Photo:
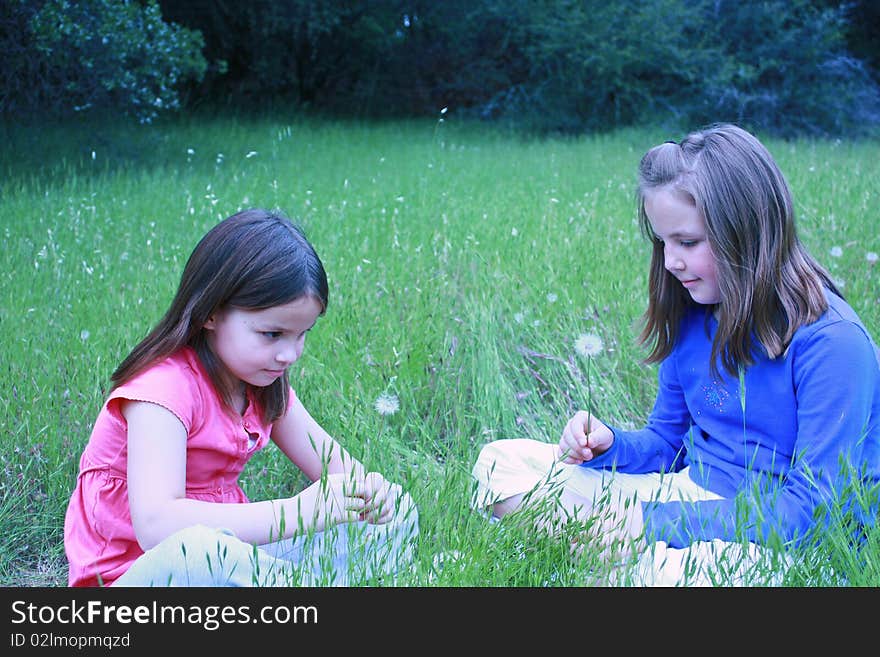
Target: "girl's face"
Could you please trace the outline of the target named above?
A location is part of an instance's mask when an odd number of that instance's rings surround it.
[[[320,303],[311,296],[303,296],[289,303],[260,310],[251,310],[228,307],[214,313],[204,325],[210,347],[226,368],[228,374],[236,379],[258,387],[268,386],[282,376],[287,368],[299,358],[303,351],[306,334],[315,323],[322,310]]]
[[[717,278],[717,262],[709,244],[704,219],[689,195],[669,187],[661,187],[644,193],[644,208],[655,237],[664,244],[664,266],[688,291],[695,302],[702,304],[718,304],[721,299]]]

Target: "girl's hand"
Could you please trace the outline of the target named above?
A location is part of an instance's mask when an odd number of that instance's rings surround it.
[[[347,474],[330,474],[318,479],[293,499],[299,515],[307,525],[312,527],[317,531],[322,531],[340,523],[357,521],[368,509],[365,482],[361,480],[352,480]]]
[[[611,447],[614,439],[613,432],[603,423],[594,416],[584,411],[578,411],[567,423],[562,433],[557,449],[557,458],[564,463],[577,465],[590,460],[601,454]]]
[[[390,521],[397,509],[402,491],[401,487],[388,481],[384,476],[377,472],[369,472],[364,477],[364,493],[365,509],[360,515],[360,520],[365,520],[372,524],[383,524]]]

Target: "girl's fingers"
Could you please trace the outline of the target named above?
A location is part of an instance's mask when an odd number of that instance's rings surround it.
[[[394,515],[397,500],[402,492],[402,488],[396,484],[391,484],[386,481],[386,484],[380,492],[369,501],[364,518],[370,522],[376,524],[381,524],[389,521]]]
[[[346,496],[345,501],[345,510],[360,513],[364,511],[368,508],[367,502],[362,497],[356,496]]]
[[[577,438],[570,427],[568,427],[563,435],[559,445],[560,453],[569,456],[577,458],[582,458],[583,449],[586,447],[586,436],[582,440]]]
[[[383,524],[389,522],[393,516],[393,510],[392,505],[387,504],[379,508],[365,512],[360,515],[360,519],[371,523],[372,524]]]
[[[557,458],[566,461],[570,458],[573,452],[567,432],[563,434],[563,435],[557,447]]]
[[[343,494],[350,497],[365,498],[366,496],[366,488],[363,480],[349,480],[344,485],[343,490]]]

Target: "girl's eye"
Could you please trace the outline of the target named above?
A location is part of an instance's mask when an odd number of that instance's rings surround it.
[[[686,240],[680,242],[680,246],[687,248],[695,246],[698,242],[694,240]]]
[[[276,339],[278,338],[283,334],[279,331],[268,331],[263,333],[264,336],[271,339]]]

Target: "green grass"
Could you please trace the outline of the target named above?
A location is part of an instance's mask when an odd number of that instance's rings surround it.
[[[512,522],[491,525],[470,510],[470,469],[482,443],[500,437],[531,437],[556,441],[569,414],[586,403],[585,364],[573,357],[573,342],[580,333],[596,332],[606,344],[591,373],[593,404],[600,418],[633,428],[644,421],[654,398],[656,369],[639,363],[644,352],[635,345],[636,326],[645,304],[648,249],[636,226],[633,186],[637,162],[644,149],[671,136],[658,129],[630,130],[573,139],[530,139],[452,121],[355,124],[262,118],[252,120],[209,118],[148,126],[82,124],[0,129],[0,228],[4,244],[0,257],[0,406],[3,428],[0,516],[0,585],[66,585],[61,523],[80,455],[107,390],[110,372],[167,308],[190,249],[212,224],[245,206],[279,207],[302,225],[324,261],[331,282],[330,309],[310,335],[304,356],[292,371],[292,382],[311,413],[356,456],[409,489],[420,509],[421,538],[415,568],[404,584],[445,586],[574,585],[589,583],[589,567],[568,558],[563,546]],[[880,166],[876,142],[767,141],[793,186],[804,242],[834,275],[874,336],[880,335],[880,264],[871,266],[865,254],[880,252],[876,220]],[[252,459],[240,481],[252,499],[292,494],[306,482],[271,447]],[[821,558],[848,584],[880,584],[880,538],[872,536],[866,564],[855,563],[841,531],[824,542]],[[402,409],[391,417],[377,415],[372,402],[385,390],[399,395]],[[821,584],[805,555],[789,580],[793,584]],[[455,552],[462,556],[438,571],[434,561]]]

